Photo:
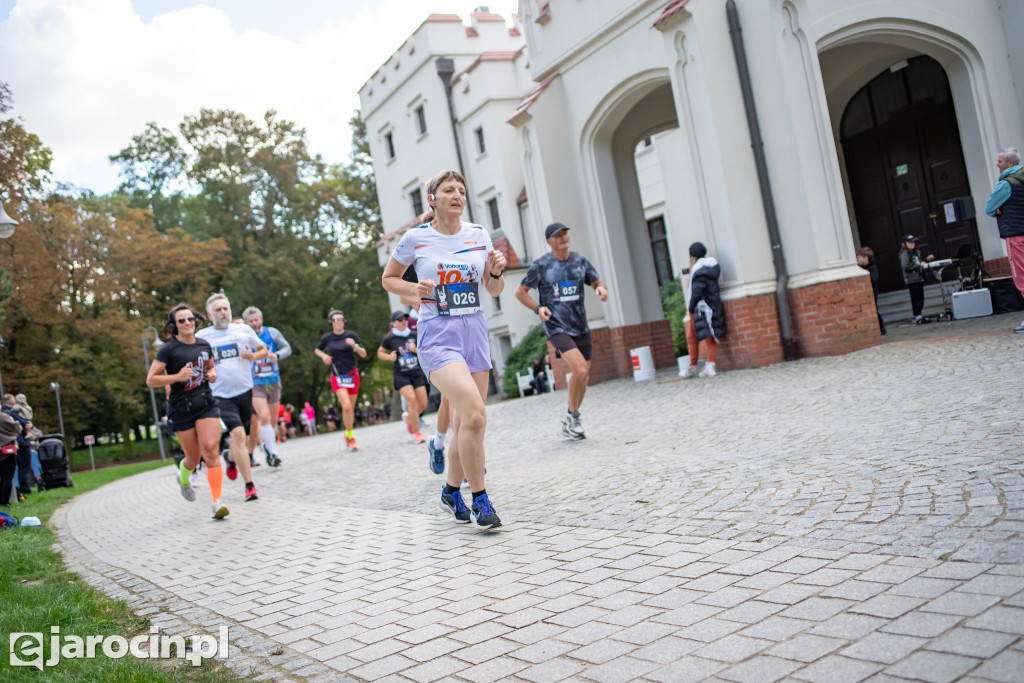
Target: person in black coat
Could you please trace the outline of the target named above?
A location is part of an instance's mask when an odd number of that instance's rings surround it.
[[[724,309],[719,291],[718,280],[722,272],[717,260],[707,255],[707,248],[701,242],[695,242],[689,247],[690,261],[689,289],[690,295],[688,307],[689,317],[686,327],[690,366],[682,373],[684,379],[696,376],[705,377],[713,377],[716,373],[718,342],[727,335]],[[703,370],[698,371],[697,367],[699,359],[701,341],[706,342],[707,361]]]
[[[873,250],[866,246],[859,249],[856,254],[858,265],[869,273],[872,287],[880,331],[882,335],[886,335],[886,330],[883,318],[878,310],[878,290],[879,270],[875,263]]]

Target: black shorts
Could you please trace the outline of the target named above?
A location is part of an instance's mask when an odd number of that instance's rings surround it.
[[[168,419],[174,432],[183,432],[193,429],[197,420],[211,418],[220,419],[220,411],[216,400],[209,394],[198,394],[185,399],[177,400],[172,403],[168,403]]]
[[[248,433],[250,429],[252,410],[252,391],[248,390],[244,394],[229,398],[215,397],[220,409],[220,416],[229,432],[240,426]]]
[[[394,387],[396,391],[406,386],[412,386],[413,388],[426,387],[428,382],[424,373],[421,371],[414,374],[409,374],[402,372],[394,372]]]
[[[592,357],[592,348],[591,333],[588,332],[583,335],[577,336],[571,336],[564,333],[560,333],[550,336],[548,339],[556,350],[556,357],[561,357],[563,353],[573,349],[579,349],[585,360],[590,361]]]

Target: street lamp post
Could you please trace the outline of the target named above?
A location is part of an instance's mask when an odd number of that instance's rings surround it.
[[[12,236],[18,223],[6,214],[3,208],[2,202],[0,202],[0,239],[5,239]],[[0,398],[3,394],[2,377],[0,377]],[[4,345],[2,337],[0,337],[0,350]]]
[[[152,330],[154,341],[152,345],[155,351],[164,344],[159,338],[159,333],[155,327],[149,326],[144,329],[142,336],[142,344],[144,352],[145,363],[147,373],[150,365],[150,361],[148,356],[149,338],[148,333]],[[157,405],[153,388],[149,386],[149,390],[154,415],[160,453],[162,462],[166,460],[165,447],[163,442]]]
[[[60,428],[63,437],[66,442],[67,436],[64,430],[64,426],[59,392],[60,390],[60,384],[57,382],[51,382],[50,386],[51,390],[55,391],[58,411]]]

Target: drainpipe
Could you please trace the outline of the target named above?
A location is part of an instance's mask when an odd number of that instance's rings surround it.
[[[456,119],[453,106],[451,79],[454,73],[454,62],[452,58],[440,57],[435,60],[437,72],[442,81],[444,87],[455,146],[459,171],[468,179],[463,161]],[[467,196],[467,205],[470,223],[475,223],[473,211],[473,200]]]
[[[784,355],[785,360],[795,360],[799,355],[793,336],[787,293],[788,276],[764,152],[764,146],[753,96],[750,77],[735,0],[727,0],[726,5],[727,18],[742,91],[764,211],[770,239],[777,283],[776,295]]]

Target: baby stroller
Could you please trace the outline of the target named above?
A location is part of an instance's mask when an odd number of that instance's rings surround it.
[[[59,487],[73,487],[73,482],[70,472],[70,466],[65,447],[62,434],[48,434],[41,437],[38,449],[39,459],[42,471],[40,489],[51,489]]]

